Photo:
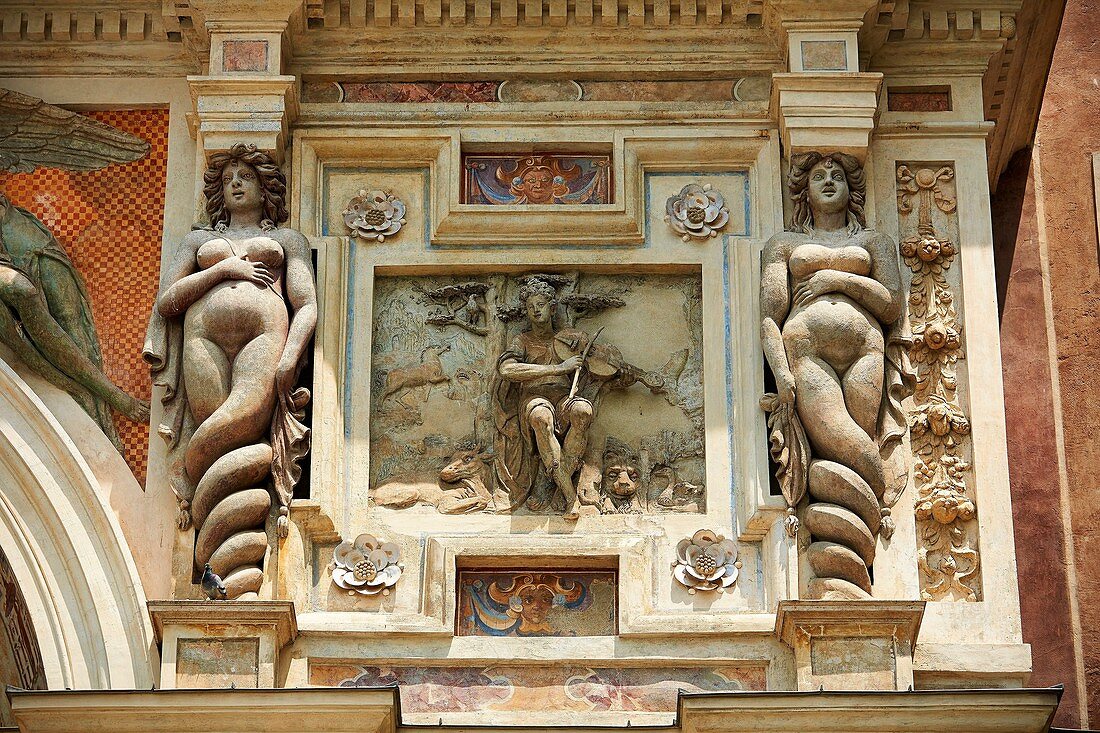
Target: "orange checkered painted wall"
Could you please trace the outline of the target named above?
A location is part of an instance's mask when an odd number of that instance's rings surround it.
[[[108,376],[125,390],[144,399],[150,399],[151,381],[141,355],[144,334],[158,285],[167,165],[168,109],[139,109],[86,112],[90,117],[140,137],[151,144],[149,155],[135,162],[86,173],[41,168],[30,174],[0,174],[0,185],[12,201],[35,214],[60,241],[85,280],[91,298],[93,314]],[[125,459],[139,482],[144,484],[147,466],[148,427],[116,415],[116,423],[125,448]]]

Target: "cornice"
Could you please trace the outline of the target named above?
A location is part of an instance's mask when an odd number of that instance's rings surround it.
[[[14,715],[21,729],[34,733],[68,733],[73,730],[137,733],[147,731],[152,719],[161,733],[196,733],[212,730],[261,730],[286,733],[302,730],[306,720],[310,730],[325,730],[334,733],[411,733],[423,727],[402,724],[397,687],[376,688],[232,689],[205,690],[27,691],[8,688]],[[928,690],[901,692],[867,691],[679,693],[678,712],[672,724],[654,730],[712,733],[746,733],[750,731],[852,733],[859,731],[927,733],[945,730],[979,730],[989,733],[1041,732],[1047,730],[1061,696],[1061,688],[1042,689]],[[513,733],[606,733],[610,728],[570,724],[522,727],[493,726],[493,712],[485,712],[485,723],[461,728],[470,731],[509,731]]]

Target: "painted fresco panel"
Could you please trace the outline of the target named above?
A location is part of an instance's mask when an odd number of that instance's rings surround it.
[[[617,580],[615,571],[551,572],[461,570],[458,579],[458,595],[457,636],[525,637],[530,636],[589,636],[612,635],[616,633],[617,605]]]
[[[9,685],[25,689],[46,689],[46,680],[44,668],[32,620],[10,564],[4,553],[0,549],[0,617],[4,631],[0,639],[0,688]],[[9,701],[5,695],[0,694],[0,726],[14,725],[10,712]]]
[[[158,287],[166,182],[169,114],[166,108],[86,112],[89,117],[139,137],[151,144],[149,154],[136,161],[86,173],[43,168],[26,174],[0,174],[0,187],[13,203],[28,210],[46,226],[64,248],[86,283],[107,376],[128,393],[149,401],[152,392],[148,366],[140,359],[146,328]],[[139,482],[144,484],[147,465],[148,427],[115,414],[115,422],[125,450],[124,457]]]
[[[732,664],[665,667],[616,667],[578,664],[546,665],[507,665],[452,667],[381,665],[364,666],[322,663],[311,666],[310,684],[316,686],[367,687],[396,684],[400,687],[402,712],[406,714],[471,712],[480,711],[587,712],[602,711],[675,712],[679,689],[690,692],[762,690],[766,688],[766,669],[761,666]]]
[[[463,172],[462,203],[471,204],[506,205],[536,204],[611,204],[610,155],[577,155],[542,153],[544,154],[502,155],[464,154],[463,159]]]

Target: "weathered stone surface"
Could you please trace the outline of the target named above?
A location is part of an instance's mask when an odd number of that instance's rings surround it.
[[[876,509],[880,500],[888,506],[899,496],[907,474],[904,469],[889,472],[883,458],[892,456],[906,429],[899,402],[912,384],[899,348],[905,303],[897,250],[888,237],[864,229],[862,207],[865,196],[864,172],[856,158],[842,154],[809,153],[792,158],[789,186],[793,207],[791,230],[771,237],[762,256],[761,300],[763,349],[777,381],[777,394],[765,402],[773,412],[791,403],[804,431],[813,455],[845,468],[835,471],[821,465],[807,472],[811,504],[804,517],[810,534],[816,539],[807,555],[817,577],[844,580],[870,594],[869,568],[874,556],[875,538],[880,524]],[[772,454],[781,464],[787,448],[773,439]],[[837,504],[820,503],[819,496],[828,496]],[[851,478],[847,490],[836,486]]]
[[[263,557],[254,534],[237,534],[264,527],[273,496],[282,510],[276,527],[285,534],[288,508],[300,470],[296,464],[309,449],[309,431],[300,421],[309,392],[294,386],[316,321],[316,295],[308,244],[298,232],[277,227],[289,217],[284,201],[286,180],[268,155],[243,144],[213,156],[203,181],[210,227],[193,231],[181,244],[167,270],[150,325],[144,354],[158,384],[165,386],[165,413],[159,432],[170,442],[172,486],[180,503],[179,527],[186,530],[193,521],[197,532],[194,562],[199,569],[216,553],[230,597],[259,590],[263,573],[245,568]],[[263,485],[270,476],[273,490]]]

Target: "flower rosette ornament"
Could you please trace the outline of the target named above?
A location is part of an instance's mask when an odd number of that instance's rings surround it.
[[[352,542],[345,541],[336,547],[333,554],[333,582],[339,587],[352,593],[358,593],[364,595],[389,594],[389,589],[396,584],[402,574],[402,567],[399,563],[401,549],[394,543],[383,543],[372,535],[362,534]]]
[[[690,595],[700,591],[724,590],[731,587],[737,580],[742,565],[736,543],[710,530],[699,530],[689,539],[684,539],[679,542],[676,549],[677,560],[673,565],[673,574],[676,580],[687,589]]]
[[[373,238],[380,242],[384,242],[386,237],[396,234],[406,222],[406,208],[403,202],[394,195],[380,190],[360,190],[357,196],[352,198],[343,213],[344,222],[349,228],[353,237]]]
[[[709,184],[702,185],[693,183],[683,187],[678,195],[668,198],[666,202],[666,214],[664,219],[675,232],[686,242],[692,238],[701,239],[716,237],[718,233],[729,222],[729,211],[724,202],[724,197]]]

